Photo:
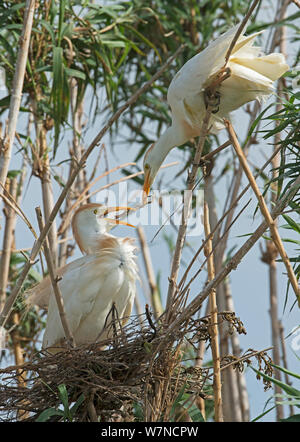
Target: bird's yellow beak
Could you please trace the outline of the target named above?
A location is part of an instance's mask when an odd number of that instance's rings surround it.
[[[123,210],[126,211],[135,210],[134,208],[121,206],[118,206],[114,207],[109,207],[105,210],[104,215],[109,214],[107,213],[115,212]],[[124,221],[122,221],[118,219],[105,218],[106,221],[116,224],[126,225],[132,227],[137,227]]]
[[[151,188],[150,179],[150,169],[146,171],[144,175],[144,184],[143,189],[144,193],[148,196],[150,192],[150,186]]]
[[[114,207],[107,207],[103,215],[105,216],[106,215],[109,213],[113,212],[122,211],[122,210],[125,211],[135,210],[135,209],[130,207],[124,206],[118,206]]]

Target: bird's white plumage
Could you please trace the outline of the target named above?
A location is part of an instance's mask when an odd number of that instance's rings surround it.
[[[135,248],[128,238],[122,239],[114,237],[110,239],[111,246],[101,250],[97,253],[88,255],[73,262],[72,267],[66,270],[60,283],[60,288],[63,298],[68,323],[77,345],[94,342],[102,331],[107,317],[114,303],[119,318],[124,319],[130,315],[135,295],[135,283],[137,276],[137,269],[133,252]],[[47,323],[43,340],[43,348],[59,346],[65,335],[54,296],[50,296]],[[106,331],[101,335],[101,339],[105,339],[107,335]],[[107,319],[108,324],[111,318]]]
[[[152,146],[148,150],[144,157],[144,170],[145,174],[144,191],[148,194],[157,173],[166,156],[173,147],[182,145],[190,139],[199,135],[204,117],[206,113],[205,90],[211,83],[215,74],[221,70],[225,64],[225,57],[239,26],[237,25],[211,43],[208,47],[187,61],[176,74],[171,82],[168,90],[167,99],[172,112],[172,123]],[[289,68],[282,53],[273,53],[265,56],[259,47],[253,46],[253,41],[260,32],[248,36],[240,36],[235,44],[228,61],[227,66],[230,70],[230,76],[222,82],[218,88],[220,102],[217,109],[212,114],[210,120],[210,132],[217,132],[224,127],[223,118],[230,119],[230,113],[246,103],[256,99],[260,100],[272,93],[273,89],[273,82],[283,75]]]
[[[121,207],[109,208],[93,203],[78,208],[73,217],[72,226],[75,239],[81,250],[86,255],[56,270],[56,274],[61,278],[58,284],[62,296],[67,323],[77,345],[92,343],[98,339],[102,340],[111,336],[112,327],[107,327],[113,318],[112,309],[122,325],[127,321],[131,312],[136,291],[136,280],[138,276],[135,251],[136,247],[132,238],[122,238],[111,235],[109,231],[114,225],[127,223],[105,217],[109,212],[127,209]],[[61,350],[65,345],[65,334],[50,279],[48,275],[44,280],[30,291],[27,303],[30,306],[34,304],[44,307],[48,305],[48,316],[42,346],[53,353]]]
[[[220,88],[221,99],[218,113],[212,116],[213,129],[217,130],[223,127],[222,118],[228,117],[229,113],[246,103],[255,99],[260,99],[272,92],[273,81],[280,77],[288,68],[283,55],[275,53],[267,56],[263,55],[260,48],[253,46],[253,41],[260,32],[247,36],[240,36],[231,54],[228,65],[231,70],[231,76],[223,82]],[[209,84],[212,78],[224,65],[226,53],[237,30],[238,25],[219,37],[205,49],[187,61],[174,77],[169,87],[167,98],[172,111],[173,126],[181,125],[185,120],[190,126],[190,136],[198,134],[206,109],[203,97],[203,91]]]

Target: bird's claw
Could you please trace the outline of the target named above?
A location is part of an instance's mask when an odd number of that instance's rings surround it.
[[[206,108],[209,106],[213,107],[212,108],[212,113],[214,114],[218,112],[219,110],[221,98],[221,96],[220,92],[216,91],[213,93],[212,94],[209,88],[207,88],[204,92],[204,101]]]

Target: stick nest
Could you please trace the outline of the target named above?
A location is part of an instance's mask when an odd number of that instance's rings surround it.
[[[109,340],[99,343],[70,349],[51,355],[44,350],[38,353],[29,361],[20,366],[11,366],[0,370],[2,383],[0,387],[0,421],[36,421],[47,410],[70,409],[74,403],[80,404],[64,415],[49,413],[47,421],[63,420],[82,421],[100,420],[105,421],[133,421],[139,419],[153,421],[172,419],[173,405],[182,389],[193,399],[193,404],[200,397],[208,400],[207,390],[211,393],[212,367],[195,368],[195,357],[197,345],[201,340],[210,343],[210,325],[209,317],[198,319],[191,319],[172,334],[168,334],[162,322],[153,324],[148,311],[144,317],[132,317],[127,326],[116,332],[115,324],[109,324],[113,331],[113,337]],[[250,363],[250,357],[255,356],[259,361],[261,367],[263,361],[265,373],[271,374],[270,360],[264,352],[255,352],[251,350],[241,358],[229,355],[221,361],[222,370],[229,365],[241,370],[244,363]],[[219,313],[220,321],[226,321],[229,325],[229,330],[246,333],[242,323],[232,312]],[[65,387],[67,406],[59,393],[61,385]],[[137,418],[137,408],[142,411]]]

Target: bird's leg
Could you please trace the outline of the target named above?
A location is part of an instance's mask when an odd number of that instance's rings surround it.
[[[219,91],[215,91],[212,93],[210,89],[211,88],[208,88],[204,90],[204,101],[206,108],[209,106],[211,106],[213,108],[212,113],[214,114],[218,112],[219,110],[221,95]]]
[[[212,109],[212,113],[214,114],[218,112],[219,110],[220,103],[221,99],[221,95],[218,89],[222,82],[227,79],[231,75],[231,71],[229,67],[225,68],[222,68],[211,82],[209,86],[205,88],[204,93],[204,101],[206,108],[211,105]]]

